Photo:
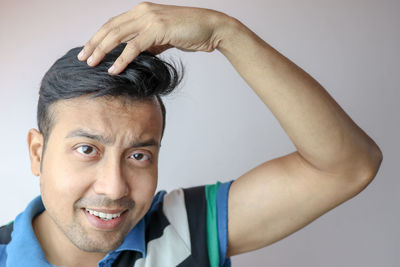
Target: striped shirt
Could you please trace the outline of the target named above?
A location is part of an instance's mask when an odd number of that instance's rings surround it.
[[[230,259],[226,257],[227,246],[228,194],[231,182],[174,190],[168,193],[161,191],[154,196],[153,202],[148,212],[128,234],[119,248],[110,252],[98,263],[99,267],[117,266],[148,267],[169,267],[175,266],[184,267],[188,266],[195,267],[230,267]],[[34,234],[31,222],[33,218],[43,211],[44,207],[40,195],[30,203],[24,212],[18,215],[14,222],[0,228],[0,267],[7,266],[53,266],[47,261],[41,248]]]

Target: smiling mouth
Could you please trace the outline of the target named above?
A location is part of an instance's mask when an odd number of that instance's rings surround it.
[[[100,212],[86,208],[85,207],[86,212],[99,218],[102,220],[107,221],[113,220],[120,217],[121,215],[124,211],[117,213],[108,213]]]

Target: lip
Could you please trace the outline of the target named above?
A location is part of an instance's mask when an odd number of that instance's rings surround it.
[[[91,225],[98,230],[107,231],[112,231],[118,229],[119,226],[126,220],[127,214],[127,210],[123,211],[119,217],[107,221],[103,220],[98,217],[87,212],[85,208],[82,209],[82,211],[86,217],[90,225]],[[99,212],[108,213],[118,213],[122,211],[120,210],[109,210],[95,209],[91,209]]]

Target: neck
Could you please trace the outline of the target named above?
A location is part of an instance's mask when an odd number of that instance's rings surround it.
[[[48,215],[49,214],[45,211],[34,218],[32,223],[35,235],[49,263],[58,266],[97,266],[97,263],[107,254],[105,253],[85,252],[77,247],[69,240]]]

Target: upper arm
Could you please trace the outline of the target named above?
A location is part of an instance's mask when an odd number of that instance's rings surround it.
[[[338,174],[323,172],[314,168],[296,151],[287,155],[264,163],[245,174],[233,182],[229,193],[228,226],[228,256],[230,256],[267,246],[297,231],[328,211],[357,194],[368,184],[368,180],[359,178],[354,174]]]

